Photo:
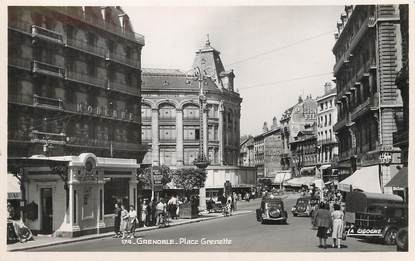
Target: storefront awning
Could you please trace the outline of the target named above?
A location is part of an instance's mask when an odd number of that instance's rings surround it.
[[[320,168],[320,170],[324,170],[329,168],[332,166],[329,164],[324,164],[326,165],[322,165]]]
[[[8,195],[7,199],[10,200],[18,199],[22,199],[22,194],[20,188],[20,181],[12,174],[7,174],[7,195]]]
[[[382,193],[380,185],[379,170],[379,165],[364,167],[356,171],[349,177],[339,183],[339,189],[343,191],[350,191],[350,189],[359,189],[365,192]]]
[[[385,186],[386,187],[398,187],[407,188],[408,186],[408,171],[407,167],[404,167],[396,174],[395,175]]]
[[[279,184],[287,180],[291,179],[292,175],[291,172],[281,172],[283,173],[278,173],[276,174],[274,179],[273,182],[275,184]]]
[[[292,178],[294,179],[287,180],[284,184],[284,185],[289,186],[296,187],[300,187],[306,185],[304,186],[309,186],[314,183],[315,179],[315,177],[313,176],[305,176],[307,177]]]
[[[300,173],[305,172],[310,172],[315,170],[315,166],[311,166],[309,167],[305,167],[301,168]]]

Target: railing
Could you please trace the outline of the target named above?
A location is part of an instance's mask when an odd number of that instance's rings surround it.
[[[63,109],[63,101],[60,99],[39,96],[37,95],[33,95],[33,104],[34,106],[43,107],[47,107],[61,109],[59,110]]]
[[[31,133],[31,142],[37,142],[55,144],[65,144],[66,142],[66,137],[65,133],[53,133],[43,132],[35,130],[34,129]]]
[[[54,42],[63,43],[63,39],[61,34],[57,32],[35,25],[33,25],[32,28],[32,36],[41,37],[44,39],[53,41]]]
[[[103,88],[105,88],[107,82],[105,79],[94,77],[90,75],[82,73],[80,73],[72,71],[67,71],[65,77],[66,75],[66,79],[75,80],[81,82],[83,82],[94,85],[99,86]]]
[[[53,75],[60,77],[64,77],[65,72],[63,68],[55,65],[42,62],[38,61],[33,61],[33,66],[32,71],[35,72],[43,73]]]
[[[101,57],[106,57],[106,52],[105,48],[96,46],[94,45],[89,45],[87,42],[68,38],[67,41],[67,45],[79,49],[95,54]]]
[[[375,110],[378,108],[379,104],[378,97],[378,93],[375,93],[374,96],[368,97],[364,102],[357,106],[353,110],[350,115],[351,116],[351,120],[354,120],[365,113],[366,112],[370,110]]]
[[[175,143],[176,142],[176,138],[166,139],[162,138],[158,141],[164,143]]]
[[[152,117],[150,116],[142,116],[141,119],[143,121],[151,121],[152,119]]]
[[[135,68],[140,68],[140,64],[138,59],[135,60],[127,57],[126,55],[120,54],[115,53],[107,52],[106,57],[107,59],[115,61],[119,63],[126,64]]]
[[[114,82],[107,80],[107,89],[112,89],[128,93],[129,94],[138,95],[138,89],[135,89],[128,85],[124,83],[116,82]]]
[[[93,18],[82,13],[82,15],[77,15],[72,12],[71,13],[70,7],[48,7],[58,12],[73,18],[77,20],[81,20],[86,23],[92,26],[108,31],[112,33],[129,39],[137,42],[143,45],[145,43],[143,35],[137,33],[131,32],[122,28],[121,26],[117,26],[109,23],[102,20],[94,19]]]
[[[321,145],[330,144],[337,143],[337,140],[333,138],[325,138],[327,139],[318,140],[318,144]]]
[[[33,61],[34,60],[25,58],[11,57],[11,55],[8,59],[8,61],[9,65],[24,68],[30,70],[31,70],[32,66],[32,63]]]

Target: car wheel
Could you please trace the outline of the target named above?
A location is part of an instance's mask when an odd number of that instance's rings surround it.
[[[390,245],[391,245],[395,244],[396,240],[397,230],[396,228],[389,228],[385,235],[384,240],[385,244]]]

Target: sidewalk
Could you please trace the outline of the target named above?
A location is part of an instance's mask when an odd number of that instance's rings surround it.
[[[109,232],[107,233],[97,234],[78,237],[72,238],[67,238],[47,236],[34,236],[34,240],[23,243],[18,242],[13,244],[7,245],[7,251],[11,252],[18,251],[23,251],[38,248],[58,245],[77,242],[102,238],[108,237],[112,237],[114,234],[114,232]],[[186,219],[170,220],[170,227],[188,224],[206,221],[209,220],[221,218],[224,218],[222,213],[211,213],[203,212],[198,218],[194,219]],[[156,226],[151,227],[143,227],[136,229],[136,232],[147,231],[151,230],[160,229]],[[234,212],[233,216],[245,214],[253,212],[249,210],[240,210]]]

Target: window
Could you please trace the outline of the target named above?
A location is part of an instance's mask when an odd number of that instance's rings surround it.
[[[124,204],[124,206],[128,206],[129,204],[129,178],[110,178],[104,185],[104,214],[112,214],[114,209],[114,205],[115,203]]]
[[[96,44],[96,35],[94,33],[90,32],[88,32],[87,37],[87,41],[88,45],[93,46],[97,45]]]
[[[329,114],[329,123],[327,124],[331,125],[332,124],[331,121],[331,117],[332,119],[331,114]]]
[[[145,105],[144,104],[141,108],[141,116],[142,120],[144,119],[149,120],[147,119],[151,119],[151,108],[149,106]]]
[[[159,118],[162,119],[166,119],[170,120],[175,119],[176,115],[175,108],[173,106],[169,105],[165,105],[159,109]]]

